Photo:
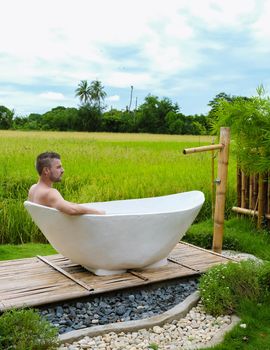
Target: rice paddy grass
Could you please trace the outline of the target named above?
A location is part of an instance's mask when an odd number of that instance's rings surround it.
[[[198,219],[202,220],[211,217],[211,152],[186,155],[182,153],[184,148],[195,147],[212,143],[212,137],[208,136],[133,134],[60,132],[46,132],[0,131],[0,243],[18,244],[28,242],[45,242],[45,239],[33,223],[23,207],[23,203],[27,198],[28,189],[38,178],[34,165],[36,157],[39,153],[46,151],[54,151],[60,153],[65,172],[62,182],[55,186],[67,200],[84,203],[122,199],[158,196],[193,190],[200,190],[204,192],[206,201]],[[230,209],[235,200],[235,160],[230,158],[226,213],[230,214]]]

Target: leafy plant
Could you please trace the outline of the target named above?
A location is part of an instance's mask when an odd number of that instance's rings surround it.
[[[265,291],[265,287],[262,276],[266,276],[268,274],[262,272],[262,266],[257,262],[250,260],[242,261],[240,263],[230,262],[226,264],[221,264],[212,268],[204,275],[200,278],[199,288],[203,304],[207,312],[216,316],[223,314],[230,314],[236,311],[240,301],[245,299],[257,302],[262,295],[262,291]]]
[[[0,318],[0,350],[9,350],[13,349],[20,350],[50,350],[57,349],[58,345],[57,336],[58,333],[57,328],[53,327],[47,320],[42,319],[40,315],[34,309],[25,309],[21,310],[13,310],[5,312]]]
[[[216,107],[216,114],[218,118],[215,122],[214,127],[214,131],[217,132],[221,126],[226,126],[230,127],[233,141],[231,145],[237,157],[240,166],[247,174],[258,173],[263,173],[270,170],[269,155],[270,157],[270,99],[267,95],[262,85],[257,88],[257,96],[249,98],[239,97],[232,100],[220,99]]]
[[[159,348],[159,347],[156,343],[153,343],[149,344],[148,348],[154,350],[158,350]]]

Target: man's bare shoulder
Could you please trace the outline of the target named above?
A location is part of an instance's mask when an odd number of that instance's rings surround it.
[[[28,198],[28,200],[33,202],[39,204],[47,206],[52,207],[54,206],[54,202],[62,198],[62,197],[58,190],[57,190],[53,188],[47,187],[37,184],[33,185],[32,185],[29,191]]]

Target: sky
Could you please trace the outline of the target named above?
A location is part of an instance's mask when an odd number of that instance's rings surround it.
[[[133,98],[131,110],[143,103],[145,98],[149,94],[162,98],[166,97],[179,105],[180,111],[186,115],[207,113],[209,109],[208,102],[222,91],[230,95],[251,96],[256,95],[256,88],[261,84],[269,92],[270,82],[269,70],[270,66],[270,0],[138,0],[134,1],[122,0],[12,0],[6,1],[2,0],[0,7],[1,11],[0,30],[0,104],[14,110],[16,116],[26,116],[32,113],[43,113],[58,106],[73,107],[79,108],[80,102],[74,92],[81,80],[100,80],[107,95],[105,102],[107,109],[113,108],[124,109],[129,104],[131,88],[133,85]]]

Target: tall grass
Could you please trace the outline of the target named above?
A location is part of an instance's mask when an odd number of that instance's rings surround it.
[[[211,164],[210,153],[203,153],[184,156],[182,150],[188,147],[194,147],[210,143],[212,138],[205,136],[182,136],[134,134],[35,132],[0,131],[0,239],[0,243],[45,242],[43,237],[31,220],[23,207],[23,202],[27,197],[27,193],[30,186],[37,181],[37,176],[34,166],[36,155],[49,149],[60,153],[65,172],[62,182],[56,186],[67,200],[83,203],[119,199],[136,198],[156,196],[192,190],[200,190],[204,192],[206,197],[206,202],[200,214],[199,220],[211,217]],[[234,203],[235,195],[235,163],[232,158],[230,162],[227,199],[227,214]]]

